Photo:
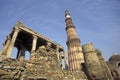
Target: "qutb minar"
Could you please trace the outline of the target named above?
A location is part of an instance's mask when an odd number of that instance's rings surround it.
[[[66,20],[65,18],[66,25],[67,39],[66,43],[68,47],[68,54],[69,66],[70,70],[78,70],[82,69],[82,66],[81,65],[84,61],[84,57],[82,51],[82,49],[80,43],[81,42],[79,38],[78,37],[77,32],[76,34],[76,29],[74,28],[76,28],[73,23],[72,20],[72,19],[68,10],[65,11],[65,16]]]
[[[120,80],[120,54],[114,54],[108,59],[110,60],[106,62],[100,50],[95,48],[93,43],[89,43],[81,45],[81,41],[77,34],[76,29],[76,28],[73,23],[72,20],[70,13],[67,9],[65,12],[65,19],[66,27],[67,39],[66,43],[68,48],[68,62],[67,60],[64,48],[63,46],[55,42],[40,34],[25,26],[22,22],[18,21],[11,32],[7,37],[0,52],[0,80]],[[26,50],[29,54],[30,58],[26,61]],[[10,57],[12,54],[16,56],[15,58]],[[17,53],[16,51],[15,53],[13,48],[17,48]],[[61,66],[65,64],[65,67]]]

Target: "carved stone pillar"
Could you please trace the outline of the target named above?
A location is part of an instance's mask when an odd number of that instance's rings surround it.
[[[59,62],[60,60],[60,55],[59,48],[60,47],[56,46],[56,51],[58,59]]]
[[[6,52],[10,43],[11,37],[10,39],[10,35],[8,36],[7,37],[7,41],[6,39],[4,46],[3,44],[3,48],[1,53],[3,54],[1,55],[6,55]]]
[[[37,36],[33,35],[33,39],[31,52],[31,57],[32,59],[32,55],[35,53],[37,41]]]
[[[37,36],[33,35],[33,38],[32,49],[31,51],[34,52],[36,49],[37,40]]]
[[[15,41],[20,30],[19,28],[15,28],[12,38],[11,43],[10,41],[9,48],[7,50],[7,57],[10,57],[11,55],[12,50],[14,46]]]
[[[25,59],[25,53],[26,49],[23,47],[22,46],[20,53],[20,61],[24,61]]]

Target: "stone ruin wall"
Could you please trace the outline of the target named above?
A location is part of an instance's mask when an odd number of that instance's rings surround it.
[[[113,80],[119,80],[120,78],[120,70],[118,67],[120,61],[119,59],[116,61],[111,60],[106,63],[102,54],[100,50],[94,48],[93,44],[91,43],[83,45],[82,48],[85,60],[85,63],[80,66],[84,66],[83,67],[82,71],[73,71],[69,70],[69,66],[67,63],[67,61],[64,49],[60,44],[56,43],[41,35],[28,28],[25,26],[20,22],[18,22],[15,26],[12,32],[8,35],[6,40],[3,46],[3,48],[0,55],[0,80],[108,80],[106,79]],[[11,58],[11,54],[13,47],[16,47],[18,50],[15,60]],[[29,60],[25,60],[25,52],[26,50],[29,51],[30,55],[30,59]],[[65,68],[62,67],[62,64],[65,65]],[[64,60],[64,64],[62,63],[62,59]]]
[[[25,26],[20,22],[18,22],[13,29],[13,31],[8,35],[7,40],[6,40],[0,55],[0,80],[77,80],[81,79],[83,80],[87,80],[87,78],[85,74],[83,72],[79,71],[75,72],[68,70],[68,66],[65,53],[64,48],[60,45],[39,34],[30,29]],[[16,47],[18,50],[15,60],[11,58],[11,54],[13,47]],[[30,59],[29,60],[25,60],[25,52],[26,50],[29,51],[30,55]],[[65,68],[62,67],[62,64],[65,65]],[[64,64],[62,63],[62,59],[64,60]]]

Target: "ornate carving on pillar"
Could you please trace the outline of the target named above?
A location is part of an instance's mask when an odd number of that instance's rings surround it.
[[[14,29],[14,33],[13,33],[11,41],[9,45],[9,48],[7,50],[7,57],[10,57],[11,55],[12,50],[14,46],[15,41],[17,37],[20,30],[18,27],[15,27]]]

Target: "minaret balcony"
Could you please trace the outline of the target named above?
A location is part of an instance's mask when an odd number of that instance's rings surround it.
[[[74,28],[75,30],[75,26],[73,24],[69,24],[68,26],[67,24],[66,31],[70,28]]]

